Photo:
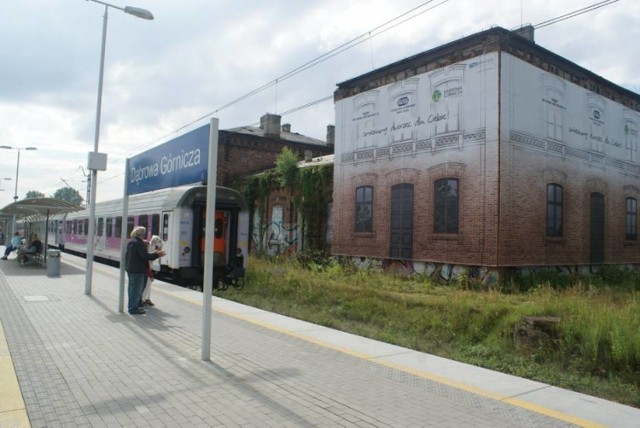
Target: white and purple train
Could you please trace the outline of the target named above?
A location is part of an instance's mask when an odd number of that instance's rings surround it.
[[[120,263],[121,231],[124,226],[128,235],[135,226],[147,227],[147,240],[156,235],[162,239],[167,255],[161,259],[161,274],[181,285],[193,288],[202,287],[204,269],[206,202],[207,186],[180,186],[132,196],[129,200],[127,220],[122,219],[122,199],[96,203],[96,232],[94,254],[96,260],[116,265]],[[247,261],[249,217],[246,205],[241,194],[235,190],[218,186],[216,190],[214,256],[214,288],[225,288],[229,285],[239,286],[244,275]],[[49,220],[47,241],[49,245],[71,253],[86,256],[88,238],[89,212],[85,210],[53,217]]]

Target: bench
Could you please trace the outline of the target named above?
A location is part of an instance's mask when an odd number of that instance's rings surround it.
[[[37,248],[36,253],[27,253],[24,246],[20,247],[17,252],[17,260],[20,266],[37,265],[44,267],[45,263],[44,253],[43,251],[43,247],[41,244],[36,246]]]

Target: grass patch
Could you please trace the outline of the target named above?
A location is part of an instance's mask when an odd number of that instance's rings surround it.
[[[562,281],[559,287],[554,287],[553,278],[545,277],[542,283],[534,283],[529,278],[523,292],[505,292],[487,289],[479,291],[461,287],[439,285],[419,276],[409,279],[385,275],[379,269],[357,269],[332,263],[307,261],[302,265],[289,261],[275,261],[251,258],[245,289],[215,292],[221,297],[303,320],[393,344],[538,381],[640,408],[640,304],[635,276],[613,269],[591,279],[577,278],[570,284]],[[529,349],[519,349],[513,343],[513,330],[516,323],[525,315],[555,316],[561,318],[556,337],[545,345]]]

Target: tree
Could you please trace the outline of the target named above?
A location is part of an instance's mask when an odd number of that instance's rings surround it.
[[[78,191],[70,187],[64,187],[57,190],[56,191],[53,196],[54,199],[58,199],[66,201],[75,205],[79,205],[83,202],[83,198],[80,195]]]
[[[44,198],[45,196],[44,194],[38,191],[32,190],[31,190],[27,192],[25,196],[25,199],[36,198]]]

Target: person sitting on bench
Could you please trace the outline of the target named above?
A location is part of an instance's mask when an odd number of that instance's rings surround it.
[[[19,232],[15,232],[10,244],[6,247],[4,255],[1,259],[2,260],[7,260],[9,254],[14,251],[18,249],[22,244],[22,240]]]
[[[42,251],[42,242],[38,238],[37,234],[33,233],[30,238],[29,241],[25,244],[24,249],[19,249],[18,254],[18,258],[21,263],[25,263],[29,260],[29,256],[40,254]]]

